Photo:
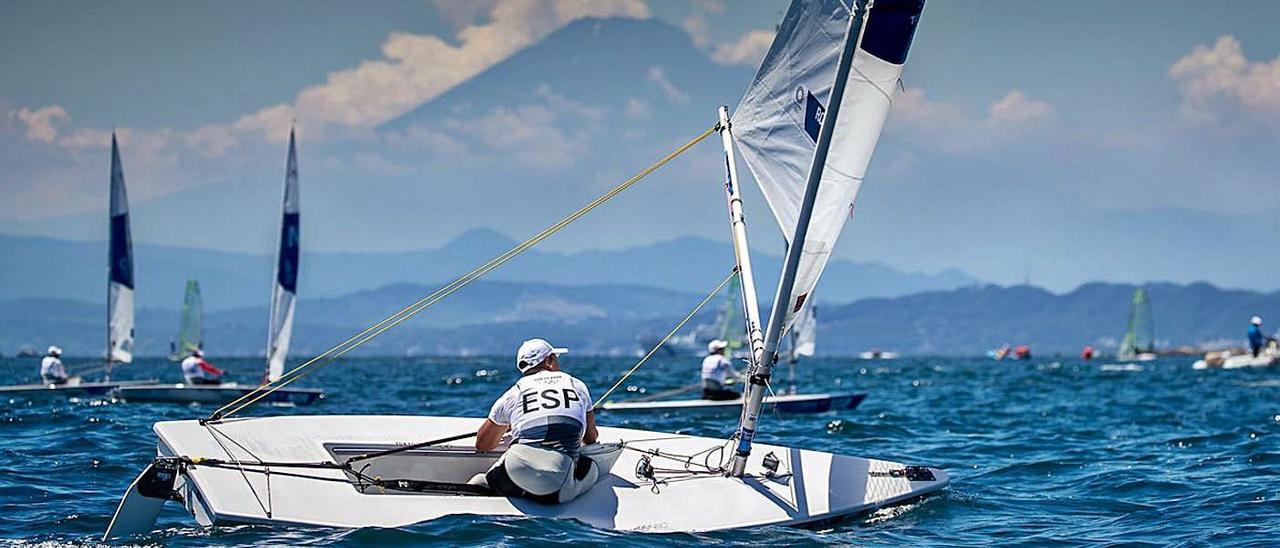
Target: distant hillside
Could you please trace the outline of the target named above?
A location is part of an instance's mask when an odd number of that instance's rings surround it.
[[[630,354],[637,350],[637,337],[670,328],[672,317],[686,313],[702,296],[640,286],[614,285],[561,286],[544,283],[475,282],[360,349],[365,354],[444,353],[506,353],[534,333],[575,343],[580,352],[595,354]],[[61,299],[32,299],[0,301],[0,352],[11,355],[24,345],[42,349],[49,344],[61,345],[70,356],[100,355],[105,331],[105,306]],[[293,342],[296,355],[317,354],[436,290],[438,286],[397,284],[335,298],[300,298]],[[267,309],[266,305],[205,313],[205,347],[216,355],[261,355],[265,341]],[[137,311],[136,352],[141,355],[164,355],[178,328],[180,312],[170,309],[143,308]],[[711,323],[715,308],[709,306],[697,322]]]
[[[560,253],[532,250],[492,273],[487,280],[574,285],[605,284],[631,284],[696,293],[706,291],[729,269],[733,254],[729,244],[689,237],[618,250]],[[477,230],[465,233],[440,248],[404,253],[303,253],[299,286],[302,297],[334,297],[396,284],[430,284],[460,276],[517,245],[512,239],[490,230]],[[223,310],[266,305],[272,262],[267,256],[142,244],[135,247],[139,306],[166,309],[179,307],[187,277],[199,278],[207,310]],[[0,299],[49,298],[94,302],[105,300],[105,244],[0,235]],[[954,269],[936,274],[906,273],[878,264],[838,260],[831,263],[824,278],[824,291],[833,302],[848,302],[867,297],[888,297],[939,289],[949,289],[975,283],[975,278]],[[756,253],[762,295],[771,293],[781,257]]]
[[[819,308],[819,354],[850,355],[876,347],[912,354],[978,354],[1006,342],[1031,345],[1037,353],[1075,353],[1087,343],[1111,352],[1124,332],[1133,286],[1093,283],[1061,296],[1030,286],[1003,287],[987,286],[921,293],[902,297],[865,299],[848,305],[821,304]],[[696,293],[621,284],[572,286],[538,283],[482,281],[467,288],[360,349],[366,355],[441,354],[508,354],[524,338],[541,335],[572,346],[582,354],[628,355],[640,352],[639,339],[663,333],[701,298]],[[1148,284],[1159,346],[1240,344],[1249,315],[1261,314],[1272,331],[1280,321],[1280,294],[1225,290],[1203,283],[1186,285]],[[24,299],[0,302],[0,350],[9,355],[25,344],[39,348],[55,342],[80,357],[101,353],[105,311],[102,305],[55,299]],[[435,286],[397,284],[334,298],[302,298],[294,340],[295,356],[314,355],[434,290]],[[206,314],[206,347],[215,355],[260,355],[265,338],[266,306],[255,306]],[[178,311],[142,308],[138,315],[138,353],[161,356],[177,329]],[[690,325],[713,324],[718,303],[705,309]]]
[[[1076,353],[1087,343],[1105,351],[1114,351],[1126,329],[1129,305],[1135,285],[1090,283],[1060,296],[1031,286],[1000,287],[986,286],[920,294],[890,299],[868,299],[847,305],[822,308],[819,314],[821,352],[844,354],[875,348],[918,354],[977,354],[1005,343],[1026,344],[1041,353]],[[1280,325],[1280,292],[1268,294],[1236,290],[1226,290],[1204,283],[1185,284],[1145,284],[1151,301],[1157,346],[1242,344],[1249,317],[1257,313],[1268,319],[1269,331]]]

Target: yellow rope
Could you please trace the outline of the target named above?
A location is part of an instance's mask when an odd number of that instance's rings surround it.
[[[636,371],[688,322],[692,319],[694,315],[723,290],[726,285],[738,274],[739,270],[736,266],[725,279],[712,291],[691,311],[637,363],[628,371],[601,397],[594,404],[592,410],[598,409],[609,396],[631,375]]]
[[[719,124],[711,127],[638,173],[581,208],[508,251],[381,321],[289,371],[276,380],[264,384],[216,410],[211,416],[210,420],[219,420],[230,416],[259,401],[275,391],[338,359],[347,353],[417,314],[539,243],[627,189],[715,132]]]

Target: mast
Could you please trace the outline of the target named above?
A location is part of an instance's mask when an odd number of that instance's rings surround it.
[[[730,225],[736,263],[739,269],[740,287],[746,332],[751,350],[750,368],[754,369],[759,362],[765,348],[759,313],[756,289],[747,238],[734,149],[732,135],[727,106],[721,106],[718,111],[720,132],[726,160],[726,175],[725,188]]]
[[[267,381],[274,381],[282,375],[289,347],[295,310],[297,281],[300,256],[300,229],[299,190],[296,151],[295,130],[291,127],[281,211],[281,219],[276,261],[273,277],[267,344],[267,364],[265,377]]]
[[[866,0],[855,0],[838,66],[830,101],[821,124],[816,149],[810,166],[802,204],[783,268],[782,276],[776,295],[764,341],[763,354],[758,357],[744,394],[744,405],[737,434],[738,444],[729,473],[737,478],[743,474],[751,449],[765,392],[778,357],[778,347],[796,279],[796,275],[804,249],[804,245],[837,120],[864,21],[866,10]]]

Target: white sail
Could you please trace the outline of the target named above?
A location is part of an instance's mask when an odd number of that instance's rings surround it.
[[[134,272],[127,195],[123,170],[116,138],[113,133],[112,143],[109,219],[108,313],[108,342],[106,358],[108,362],[130,363],[133,357],[134,331]]]
[[[763,64],[733,116],[733,136],[790,245],[795,232],[810,169],[821,169],[821,180],[795,280],[783,324],[784,333],[816,285],[853,206],[892,101],[923,5],[923,0],[876,0],[870,3],[861,29],[848,29],[851,15],[843,0],[793,1]],[[846,31],[861,32],[842,98],[840,110],[824,166],[811,166],[818,136],[834,84]]]
[[[792,358],[803,357],[811,357],[815,354],[816,346],[816,333],[817,327],[816,306],[813,302],[802,309],[791,328]]]
[[[289,347],[294,318],[300,247],[299,187],[294,133],[291,129],[283,195],[281,227],[277,258],[274,274],[267,347],[267,379],[273,381],[282,375]]]

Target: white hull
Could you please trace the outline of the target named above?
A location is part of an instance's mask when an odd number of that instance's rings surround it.
[[[775,410],[785,413],[815,413],[854,408],[864,399],[866,394],[820,394],[773,396],[764,398],[763,408],[766,412]],[[606,402],[601,407],[602,411],[615,412],[657,412],[670,411],[693,412],[717,412],[737,415],[742,409],[742,400],[698,400],[673,400],[634,402]]]
[[[1211,356],[1207,359],[1197,360],[1192,367],[1199,370],[1215,368],[1228,369],[1259,367],[1268,367],[1280,363],[1280,353],[1269,350],[1255,357],[1251,354],[1241,354],[1224,356]]]
[[[847,516],[915,498],[944,488],[950,480],[942,470],[913,468],[909,480],[904,465],[756,443],[743,478],[709,474],[654,486],[634,473],[647,449],[685,456],[727,445],[725,440],[606,427],[600,428],[600,442],[626,444],[611,472],[586,494],[568,504],[548,505],[496,496],[357,490],[342,470],[272,468],[270,489],[255,460],[299,462],[333,461],[340,456],[474,431],[483,419],[473,418],[396,416],[285,416],[234,420],[206,427],[193,420],[156,423],[159,455],[241,460],[244,468],[189,465],[178,478],[176,490],[189,511],[201,525],[262,524],[350,528],[407,526],[453,515],[474,515],[573,519],[600,529],[657,533],[710,531],[765,525],[798,525]],[[475,454],[470,439],[377,460],[371,472],[390,478],[461,482],[492,464],[498,453]],[[154,518],[155,502],[132,490],[117,512],[111,536],[144,533]],[[780,461],[779,476],[767,477],[761,461],[770,453]],[[655,467],[680,468],[685,464],[655,457]],[[311,477],[288,476],[280,472],[298,472]]]

